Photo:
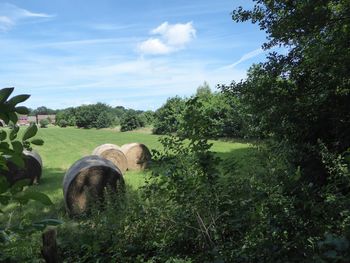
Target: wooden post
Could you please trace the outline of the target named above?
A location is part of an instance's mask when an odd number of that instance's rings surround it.
[[[56,240],[57,232],[55,228],[50,228],[42,234],[43,246],[41,251],[42,255],[44,258],[46,263],[57,263],[59,262],[58,257],[58,253],[57,244]]]

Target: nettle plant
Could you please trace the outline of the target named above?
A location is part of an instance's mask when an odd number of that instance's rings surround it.
[[[18,114],[28,114],[29,112],[28,108],[17,105],[29,99],[30,95],[19,95],[9,98],[13,92],[15,88],[4,88],[0,90],[0,118],[7,127],[0,127],[0,214],[6,215],[7,208],[10,203],[16,203],[19,205],[25,205],[31,200],[37,201],[45,205],[51,205],[52,203],[49,197],[43,193],[28,188],[29,180],[26,179],[18,181],[12,185],[8,182],[4,174],[8,169],[7,165],[9,161],[19,167],[24,168],[25,165],[23,155],[24,150],[32,150],[31,145],[43,145],[44,141],[33,137],[37,134],[38,128],[34,123],[28,126],[21,137],[19,135],[19,126],[17,126]],[[41,229],[45,228],[53,220],[45,220],[41,222],[31,224],[30,228]],[[0,234],[3,235],[12,231],[8,225],[5,226],[0,225]]]

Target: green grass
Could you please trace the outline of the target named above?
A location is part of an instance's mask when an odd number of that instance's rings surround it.
[[[43,208],[42,212],[51,214],[51,216],[64,215],[63,198],[62,183],[64,175],[67,170],[74,162],[87,155],[90,155],[94,148],[105,143],[112,143],[120,146],[127,143],[136,142],[142,143],[146,145],[151,149],[161,150],[161,145],[158,140],[159,136],[151,134],[149,129],[145,129],[131,132],[119,132],[114,129],[103,129],[99,130],[93,129],[79,129],[70,127],[62,128],[51,126],[48,128],[42,128],[38,130],[37,138],[42,138],[46,143],[42,146],[33,148],[41,155],[43,162],[43,171],[41,180],[39,185],[32,187],[40,191],[46,193],[50,197],[54,204],[54,208]],[[212,141],[213,145],[212,149],[220,157],[229,163],[232,161],[240,167],[244,169],[250,165],[252,153],[255,150],[251,144],[239,142]],[[124,177],[127,185],[136,190],[143,182],[144,172],[126,172]],[[30,210],[34,214],[38,214],[39,205],[32,202],[25,208]]]

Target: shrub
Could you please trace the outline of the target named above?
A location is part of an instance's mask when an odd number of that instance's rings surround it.
[[[66,120],[62,119],[61,119],[58,124],[59,126],[63,128],[66,127],[67,127],[68,123]]]
[[[110,115],[106,112],[104,111],[99,114],[95,124],[94,127],[98,129],[105,128],[106,128],[110,127],[112,123],[112,119]]]
[[[177,96],[172,98],[169,98],[165,104],[155,112],[154,126],[153,131],[154,134],[168,134],[175,133],[179,131],[182,120],[182,116],[185,108],[185,100]]]
[[[121,121],[121,130],[122,132],[126,131],[130,131],[145,126],[145,124],[143,120],[136,112],[132,111],[128,111],[123,117]]]
[[[46,119],[43,119],[39,121],[40,127],[43,128],[47,128],[47,127],[49,123],[50,122]]]
[[[96,103],[98,104],[88,105],[84,105],[77,108],[76,108],[75,112],[75,116],[76,124],[79,128],[106,128],[111,126],[113,119],[111,112],[112,108],[102,103]]]

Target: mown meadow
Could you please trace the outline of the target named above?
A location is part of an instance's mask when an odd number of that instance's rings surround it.
[[[63,178],[66,172],[73,163],[85,156],[90,155],[94,149],[101,144],[110,143],[121,146],[121,145],[133,142],[137,142],[145,144],[151,150],[161,150],[162,146],[158,139],[162,136],[152,134],[150,129],[143,129],[127,132],[121,132],[117,129],[82,129],[71,127],[62,128],[55,126],[50,126],[47,128],[40,128],[36,136],[44,140],[44,145],[32,147],[41,155],[43,163],[42,177],[39,184],[31,186],[35,190],[42,192],[48,195],[54,204],[54,207],[43,207],[42,214],[35,212],[41,205],[34,202],[30,205],[26,206],[25,209],[33,212],[33,216],[37,219],[48,216],[64,218],[66,216],[64,207],[62,186]],[[248,169],[250,165],[250,161],[254,158],[253,154],[255,151],[253,144],[238,140],[237,141],[231,140],[213,140],[211,149],[217,156],[226,161],[223,163],[238,163],[242,170]],[[145,176],[151,172],[150,170],[140,172],[128,171],[124,174],[124,179],[127,185],[136,191],[144,182]],[[24,128],[24,126],[19,133],[20,136]]]
[[[36,137],[41,138],[45,141],[44,146],[35,146],[34,148],[41,155],[43,162],[43,172],[40,185],[36,186],[39,190],[47,193],[56,203],[63,199],[62,186],[63,177],[67,169],[77,160],[92,153],[93,149],[102,144],[107,143],[115,144],[120,146],[127,143],[136,142],[143,143],[151,150],[161,150],[161,145],[159,141],[160,136],[151,134],[150,130],[139,130],[128,132],[121,132],[111,129],[79,129],[71,127],[63,128],[52,126],[48,128],[40,128]],[[249,164],[246,160],[246,156],[253,147],[251,143],[237,142],[232,141],[212,141],[213,145],[211,149],[214,153],[223,158],[238,159],[243,166]],[[125,177],[126,183],[132,187],[137,188],[143,180],[143,176],[145,172],[126,172]]]

